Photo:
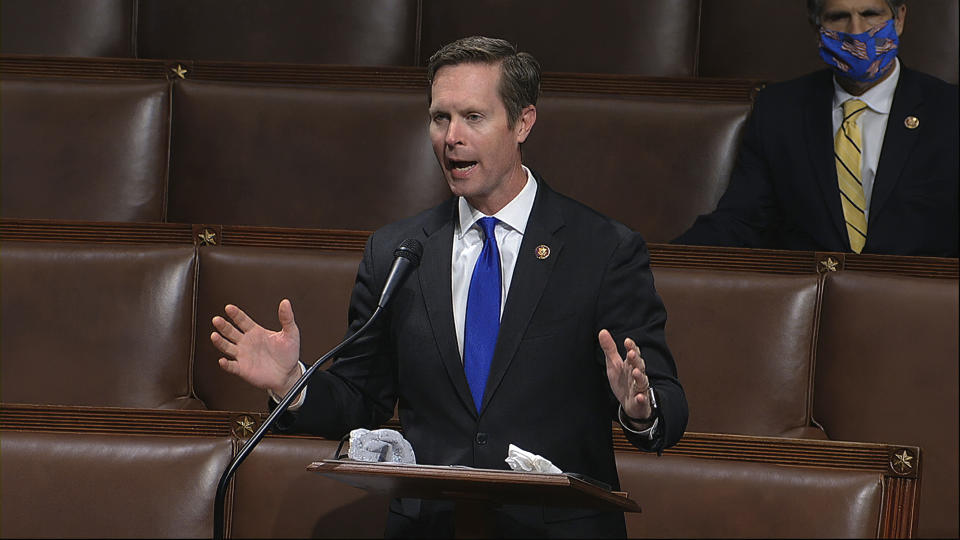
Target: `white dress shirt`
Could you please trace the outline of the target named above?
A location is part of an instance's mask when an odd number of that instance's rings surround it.
[[[866,206],[864,210],[865,217],[869,222],[869,213],[873,187],[882,148],[884,135],[900,73],[899,59],[895,59],[896,64],[891,75],[859,96],[854,96],[845,91],[834,78],[834,95],[832,115],[834,134],[840,129],[843,117],[842,103],[850,99],[858,99],[866,104],[868,109],[861,114],[857,121],[861,131],[861,180],[865,196]]]
[[[483,233],[476,221],[484,217],[495,217],[498,221],[494,230],[500,256],[501,270],[501,301],[500,312],[502,316],[522,239],[537,191],[537,183],[528,168],[522,167],[527,175],[526,184],[518,195],[493,216],[487,216],[472,207],[463,197],[459,197],[459,221],[456,225],[453,237],[452,264],[452,305],[458,344],[462,362],[465,318],[468,294],[473,271],[482,250],[484,242]]]

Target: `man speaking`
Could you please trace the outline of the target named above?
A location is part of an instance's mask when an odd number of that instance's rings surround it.
[[[453,197],[439,206],[376,231],[366,244],[349,307],[350,332],[357,330],[373,313],[393,261],[393,250],[408,237],[424,245],[421,265],[392,297],[390,309],[327,370],[317,373],[295,402],[281,429],[338,438],[357,427],[373,428],[390,419],[396,407],[405,438],[411,443],[419,463],[504,469],[509,444],[548,458],[564,472],[581,473],[619,488],[612,444],[611,420],[619,420],[628,439],[642,450],[659,451],[678,442],[687,424],[687,403],[663,332],[667,313],[654,287],[646,245],[637,233],[550,189],[544,180],[521,163],[521,147],[536,122],[541,69],[534,58],[500,39],[470,37],[446,45],[429,60],[429,137]],[[227,319],[214,316],[212,342],[224,355],[220,367],[277,396],[285,394],[300,376],[299,332],[289,300],[279,305],[280,332],[265,330],[234,305],[225,306]],[[623,513],[504,505],[490,517],[497,534],[511,536],[626,536]],[[387,521],[387,536],[452,536],[454,505],[448,501],[393,501]]]

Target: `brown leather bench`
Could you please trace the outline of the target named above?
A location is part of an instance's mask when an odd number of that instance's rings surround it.
[[[166,0],[138,0],[137,34],[138,56],[145,58],[166,58],[319,64],[382,65],[414,65],[419,25],[419,0],[358,0],[323,2],[312,0],[286,0],[282,2]]]
[[[533,53],[549,71],[767,79],[782,80],[824,67],[816,53],[815,33],[807,22],[804,2],[772,2],[768,0],[661,0],[640,2],[613,0],[587,7],[575,0],[528,0],[519,4],[492,0],[477,0],[461,7],[439,0],[354,0],[347,2],[319,2],[292,0],[282,3],[244,2],[241,9],[230,1],[152,0],[90,0],[64,3],[53,0],[5,0],[2,4],[2,53],[117,57],[121,56],[208,61],[213,60],[382,66],[422,66],[441,45],[459,37],[481,34],[503,37]],[[924,0],[908,3],[907,26],[902,38],[902,57],[907,65],[956,84],[958,80],[958,0]]]
[[[143,222],[162,221],[165,215],[170,104],[170,87],[166,81],[105,81],[9,79],[7,75],[0,82],[0,112],[2,127],[0,214],[6,218],[30,218]]]
[[[173,100],[173,122],[168,221],[296,227],[325,227],[371,230],[431,206],[450,196],[427,138],[427,106],[422,91],[345,90],[299,86],[249,85],[184,81],[175,86]]]
[[[748,272],[695,270],[672,268],[654,268],[655,283],[667,309],[667,342],[675,358],[691,412],[687,430],[792,437],[825,438],[823,431],[811,422],[811,392],[813,374],[812,349],[816,338],[819,283],[817,274],[785,275]]]
[[[175,84],[168,217],[169,221],[299,227],[328,227],[370,230],[434,205],[450,195],[429,144],[425,97],[418,91],[353,90],[196,82]],[[567,95],[552,93],[540,100],[541,118],[524,148],[526,164],[544,175],[547,183],[642,232],[649,242],[667,241],[684,230],[692,219],[714,207],[724,189],[743,123],[749,111],[749,101],[674,100],[651,96]]]
[[[4,445],[0,466],[3,505],[0,510],[5,536],[174,537],[207,536],[211,533],[214,487],[233,452],[263,415],[237,416],[211,411],[165,411],[0,405],[0,432]],[[622,486],[644,511],[626,516],[629,537],[910,537],[916,526],[917,471],[894,472],[889,455],[907,451],[920,458],[917,448],[876,444],[692,433],[661,457],[630,450],[621,435],[616,454]],[[389,494],[365,492],[306,469],[309,463],[332,457],[337,442],[310,437],[268,436],[240,467],[228,492],[225,510],[228,537],[375,537],[382,534]]]
[[[432,54],[445,44],[461,37],[476,35],[500,37],[518,45],[521,50],[532,53],[546,70],[588,73],[607,73],[678,77],[695,75],[700,3],[694,0],[648,0],[641,2],[629,0],[607,0],[588,4],[575,0],[527,0],[523,2],[504,2],[497,0],[476,0],[464,5],[437,0],[426,0],[422,6],[419,65],[425,65]]]
[[[125,245],[4,241],[0,253],[0,291],[3,323],[0,327],[0,375],[3,402],[126,407],[187,408],[202,405],[192,397],[189,368],[192,355],[192,342],[196,253],[191,245]]]
[[[5,54],[17,54],[92,57],[132,57],[136,55],[136,0],[90,0],[65,2],[57,0],[4,0],[0,5],[0,51]]]
[[[960,428],[958,394],[958,304],[958,281],[913,278],[847,271],[825,276],[814,390],[814,416],[832,439],[859,441],[904,440],[921,447],[925,455],[919,535],[928,537],[955,536],[957,532],[957,511],[960,504],[958,481],[958,432]]]
[[[0,511],[4,537],[123,537],[127,538],[208,537],[212,534],[214,491],[213,487],[232,456],[233,443],[229,437],[211,437],[134,434],[75,433],[4,430],[0,434],[3,445],[0,470],[3,502]]]
[[[538,104],[538,120],[523,149],[525,164],[542,174],[551,187],[639,231],[648,242],[667,242],[684,231],[700,212],[712,210],[725,190],[743,125],[750,110],[749,100],[727,102],[642,96],[631,97],[546,92]]]
[[[737,462],[668,455],[659,458],[631,452],[618,452],[616,457],[623,490],[628,491],[644,510],[642,514],[626,514],[629,538],[873,538],[877,536],[883,500],[883,474],[875,471],[833,470],[749,461]]]
[[[105,243],[124,239],[106,225],[90,226],[81,242],[49,242],[59,229],[66,235],[79,234],[71,224],[19,223],[21,237],[35,236],[34,240],[11,240],[5,231],[1,254],[3,281],[2,374],[4,402],[133,407],[186,407],[203,402],[212,409],[259,411],[267,405],[264,395],[220,371],[208,339],[211,319],[227,301],[238,303],[270,327],[276,325],[276,304],[284,295],[293,299],[305,337],[305,358],[317,357],[340,339],[346,326],[345,309],[363,235],[332,234],[325,240],[313,231],[221,227],[211,236],[219,245],[194,246],[204,234],[187,234],[179,246],[164,239],[183,228],[174,224],[140,228],[143,238],[155,233],[159,242]],[[788,437],[818,437],[816,422],[809,421],[811,353],[816,352],[813,417],[832,439],[915,444],[931,455],[924,468],[932,479],[926,482],[921,533],[948,534],[956,489],[956,424],[957,288],[955,260],[951,278],[920,278],[845,270],[838,273],[778,275],[764,270],[778,259],[763,252],[700,248],[697,258],[700,270],[653,265],[657,284],[669,311],[668,338],[690,398],[692,429]],[[921,265],[921,259],[847,255],[844,265]],[[731,252],[751,272],[708,269]],[[894,403],[875,388],[893,386],[904,404]],[[678,247],[653,245],[654,261],[660,253],[687,253]],[[40,378],[53,366],[60,368],[49,382]],[[786,262],[805,254],[779,253]],[[930,392],[932,380],[944,387]],[[89,239],[97,230],[101,240]]]

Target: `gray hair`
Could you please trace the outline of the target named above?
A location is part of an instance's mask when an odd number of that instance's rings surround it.
[[[478,36],[473,36],[454,41],[444,46],[431,56],[427,64],[428,94],[428,103],[432,102],[432,84],[436,73],[441,67],[468,63],[499,64],[501,71],[499,94],[507,112],[508,124],[511,129],[525,107],[536,104],[540,91],[541,69],[536,59],[528,53],[522,52],[518,53],[515,47],[505,40]]]
[[[811,25],[818,28],[821,24],[821,19],[820,19],[824,6],[825,0],[807,0],[808,19]],[[894,19],[897,17],[899,8],[905,4],[907,0],[885,0],[886,3],[891,11],[891,15]]]

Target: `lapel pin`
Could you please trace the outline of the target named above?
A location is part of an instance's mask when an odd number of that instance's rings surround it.
[[[548,258],[550,254],[550,249],[548,245],[541,244],[536,247],[535,251],[535,255],[538,259],[543,260]]]
[[[919,119],[914,116],[907,116],[904,121],[904,125],[909,129],[916,129],[919,125]]]

